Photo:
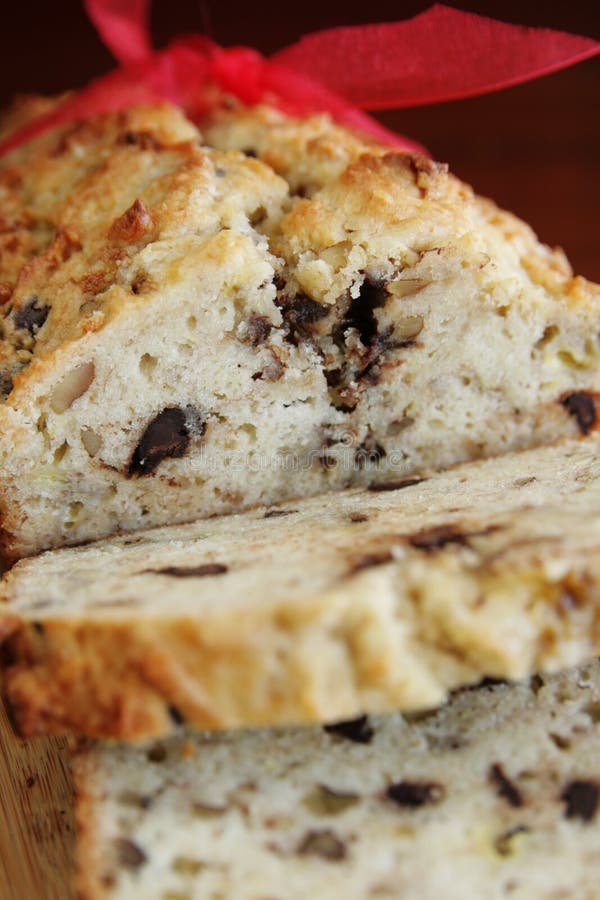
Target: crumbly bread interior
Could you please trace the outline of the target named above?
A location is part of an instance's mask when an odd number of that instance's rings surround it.
[[[0,161],[0,190],[15,240],[0,251],[0,282],[4,298],[0,363],[6,398],[0,409],[0,510],[4,555],[11,560],[47,548],[348,486],[549,442],[561,435],[586,434],[597,425],[596,404],[600,388],[599,289],[571,273],[563,257],[542,247],[522,223],[482,201],[436,162],[370,145],[319,118],[299,123],[264,111],[230,113],[206,131],[216,150],[200,144],[200,136],[178,111],[163,107],[114,114],[47,135]],[[242,126],[249,117],[259,138],[249,147]]]
[[[595,900],[598,895],[600,834],[598,760],[600,749],[600,669],[596,663],[558,676],[534,678],[518,685],[490,684],[456,694],[447,706],[424,716],[364,718],[327,729],[317,727],[187,735],[150,746],[97,745],[75,759],[79,825],[78,884],[83,900],[122,900],[138,895],[153,900],[223,897],[250,900],[269,897],[324,900],[380,898],[411,900],[509,900]]]
[[[2,581],[3,616],[0,622],[8,665],[3,686],[15,720],[24,735],[73,730],[92,736],[137,739],[170,732],[182,721],[207,729],[335,720],[369,712],[423,709],[443,702],[449,690],[487,676],[516,678],[580,663],[600,652],[600,460],[597,437],[458,466],[451,471],[296,501],[291,504],[99,541],[88,546],[49,552],[17,563]]]

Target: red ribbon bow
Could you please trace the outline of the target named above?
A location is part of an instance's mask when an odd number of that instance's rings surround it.
[[[149,28],[149,0],[85,0],[86,11],[121,66],[74,94],[51,113],[37,118],[0,146],[0,155],[51,127],[137,104],[170,101],[181,106],[196,120],[210,109],[215,86],[246,104],[269,103],[290,114],[302,116],[325,111],[341,123],[407,149],[416,149],[412,142],[384,128],[361,110],[418,105],[476,95],[509,86],[552,72],[600,53],[600,42],[557,31],[514,26],[437,4],[411,19],[401,22],[329,29],[312,34],[266,59],[253,49],[241,47],[222,48],[201,34],[178,39],[159,52],[152,49]]]

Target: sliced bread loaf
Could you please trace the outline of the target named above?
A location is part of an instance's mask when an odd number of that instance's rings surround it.
[[[321,119],[304,123],[261,116],[259,161],[237,151],[199,146],[199,133],[175,110],[164,107],[112,115],[48,135],[0,160],[0,189],[23,241],[5,244],[0,261],[3,307],[0,359],[6,398],[0,406],[0,540],[8,559],[125,530],[182,521],[390,477],[548,442],[560,435],[587,434],[597,426],[597,396],[600,391],[599,294],[597,288],[572,274],[563,257],[541,246],[527,227],[474,197],[472,191],[431,160],[374,147]],[[314,173],[310,197],[298,198],[267,162],[278,168],[298,193],[305,170]]]
[[[153,746],[98,745],[76,757],[79,889],[84,900],[125,900],[142,896],[147,900],[202,900],[206,898],[306,900],[389,898],[416,900],[597,900],[600,875],[600,768],[600,669],[597,663],[563,675],[534,678],[520,685],[493,684],[456,694],[445,708],[421,717],[371,717],[324,729],[317,727],[182,736]]]
[[[600,651],[600,457],[597,437],[459,466],[448,472],[374,485],[241,514],[110,539],[87,546],[51,552],[17,563],[2,581],[3,614],[0,629],[5,638],[5,690],[16,721],[24,735],[72,729],[91,735],[135,738],[166,733],[183,721],[209,729],[294,722],[329,721],[369,712],[418,709],[441,703],[449,690],[487,676],[517,678],[578,663]]]

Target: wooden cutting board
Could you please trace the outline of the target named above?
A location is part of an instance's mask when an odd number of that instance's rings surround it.
[[[14,734],[4,709],[0,702],[0,900],[71,900],[75,896],[72,885],[74,838],[73,793],[70,775],[68,741],[64,738],[43,738],[26,741],[18,739]]]

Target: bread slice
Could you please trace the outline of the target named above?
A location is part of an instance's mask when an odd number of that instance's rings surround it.
[[[519,685],[491,684],[456,694],[445,708],[421,717],[372,717],[324,729],[317,727],[182,736],[151,746],[98,745],[75,758],[78,832],[78,884],[83,900],[105,900],[224,897],[239,900],[278,897],[294,900],[397,898],[404,900],[498,900],[510,897],[519,900],[597,900],[600,875],[599,753],[600,667],[595,663],[554,677],[536,677]]]
[[[168,733],[183,721],[205,729],[337,720],[368,712],[429,707],[441,703],[449,690],[489,676],[515,678],[579,663],[600,652],[600,441],[592,438],[464,465],[443,473],[389,482],[241,514],[110,539],[87,546],[51,552],[17,563],[2,581],[3,616],[0,628],[6,639],[5,693],[19,728],[26,735],[72,729],[88,735],[135,739]]]
[[[7,399],[0,406],[0,539],[7,560],[125,530],[177,522],[405,474],[591,432],[598,424],[597,400],[600,390],[599,289],[572,274],[562,255],[541,246],[527,227],[480,200],[439,163],[373,146],[321,119],[299,122],[257,112],[262,145],[243,148],[263,156],[265,163],[239,151],[200,146],[198,133],[177,110],[162,107],[115,114],[45,136],[0,161],[0,186],[24,242],[6,245],[0,263],[4,297],[0,362]]]

